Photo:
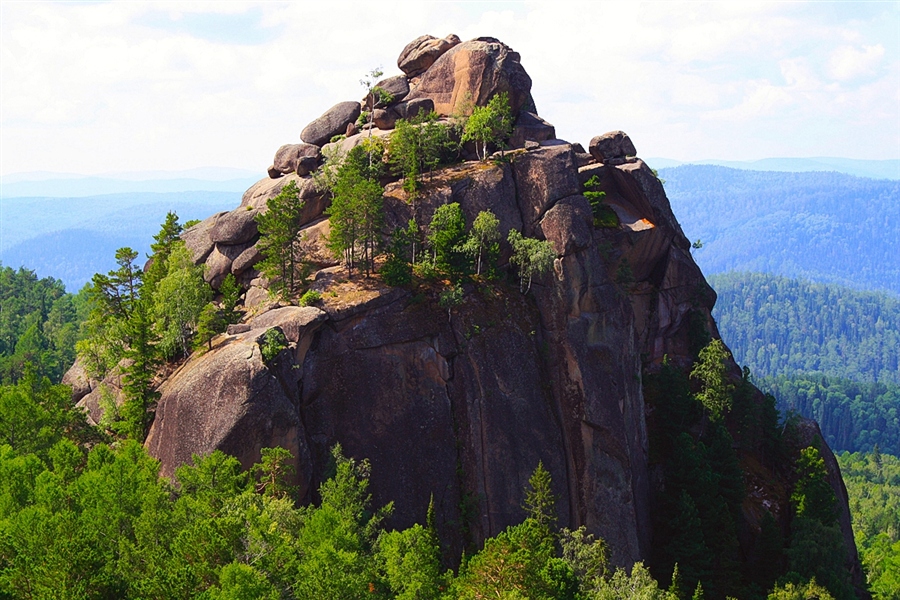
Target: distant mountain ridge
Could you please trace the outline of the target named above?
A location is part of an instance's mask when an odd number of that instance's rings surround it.
[[[259,179],[261,174],[248,170],[216,167],[204,167],[186,170],[107,173],[99,175],[84,175],[69,173],[45,172],[16,173],[0,177],[0,198],[29,197],[79,197],[126,193],[164,193],[198,191],[242,192]]]
[[[700,239],[704,247],[694,251],[695,259],[706,275],[736,270],[753,271],[839,284],[863,290],[881,290],[900,296],[900,230],[895,226],[900,219],[900,181],[867,179],[839,173],[791,173],[768,171],[748,171],[709,165],[686,165],[658,170],[685,234],[692,240]]]
[[[810,158],[767,158],[749,161],[731,161],[712,159],[689,161],[681,161],[665,158],[649,158],[646,162],[657,169],[670,168],[686,165],[707,165],[722,166],[742,170],[788,172],[836,172],[866,178],[900,180],[900,159],[880,160],[865,160],[830,157],[812,157]]]

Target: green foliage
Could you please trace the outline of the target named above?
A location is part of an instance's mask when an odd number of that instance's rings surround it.
[[[284,334],[280,328],[269,328],[263,335],[259,341],[259,345],[263,361],[268,364],[276,358],[276,356],[288,347],[288,343]]]
[[[499,220],[491,210],[479,211],[474,221],[468,237],[463,246],[465,252],[476,259],[476,274],[481,275],[484,261],[486,268],[486,274],[493,275],[496,265],[496,261],[499,255],[499,243],[502,238],[499,228]]]
[[[714,315],[738,362],[748,365],[755,374],[765,377],[783,375],[791,377],[815,373],[862,382],[900,383],[900,299],[877,293],[856,291],[839,286],[753,273],[731,273],[711,277],[710,282],[717,291],[718,299]]]
[[[177,213],[169,211],[159,231],[153,238],[155,242],[150,245],[153,252],[153,260],[150,261],[149,266],[143,277],[143,293],[152,295],[156,284],[168,274],[168,266],[167,261],[176,242],[180,242],[180,235],[184,229],[179,223]]]
[[[452,573],[445,575],[441,570],[439,543],[432,529],[417,524],[405,530],[385,532],[378,538],[376,559],[379,570],[391,592],[391,597],[401,600],[436,600],[442,597]]]
[[[41,369],[40,375],[45,375],[56,383],[75,358],[74,347],[78,329],[78,319],[74,296],[66,293],[61,281],[50,278],[38,279],[34,272],[21,268],[17,271],[0,265],[0,383],[13,384],[24,375],[28,363]]]
[[[583,525],[574,531],[564,528],[559,532],[559,541],[562,559],[568,564],[580,582],[580,590],[584,596],[588,596],[604,586],[609,564],[608,556],[609,552],[606,542],[588,533]]]
[[[221,301],[223,317],[226,324],[231,324],[239,322],[241,315],[236,309],[240,300],[241,288],[232,273],[228,273],[218,288],[221,296]]]
[[[797,480],[790,498],[797,516],[813,519],[825,525],[835,525],[837,521],[837,512],[836,499],[833,491],[827,480],[827,472],[824,461],[817,448],[810,446],[801,450],[800,455],[795,464]]]
[[[152,404],[158,399],[159,395],[153,388],[153,381],[159,362],[154,345],[155,339],[152,333],[153,323],[150,316],[150,310],[145,300],[139,300],[136,304],[130,319],[126,323],[129,344],[124,357],[132,362],[124,369],[123,386],[125,401],[120,411],[121,423],[112,425],[114,431],[142,443],[145,438],[152,420],[149,410]],[[163,290],[169,276],[160,282],[159,290]]]
[[[897,457],[881,453],[876,447],[875,451],[866,454],[856,453],[844,453],[838,457],[842,473],[847,489],[854,533],[858,550],[868,577],[869,586],[876,600],[895,600],[900,589],[900,461]]]
[[[435,211],[429,226],[429,232],[427,238],[432,250],[434,259],[434,265],[437,269],[446,273],[455,280],[469,272],[470,266],[463,249],[466,239],[466,229],[465,220],[460,204],[455,202],[439,206]]]
[[[548,532],[554,529],[557,521],[556,510],[557,497],[553,493],[551,487],[551,478],[549,473],[543,466],[542,462],[540,462],[529,479],[529,488],[526,492],[523,508],[530,519],[534,521],[537,526],[545,528]]]
[[[377,179],[380,174],[381,158],[372,158],[376,148],[360,145],[351,150],[337,171],[333,189],[333,197],[331,205],[326,211],[330,219],[331,230],[327,242],[327,247],[336,257],[343,258],[349,272],[360,262],[367,275],[374,270],[374,258],[378,248],[383,220],[383,190]]]
[[[704,404],[692,393],[688,377],[665,360],[660,371],[645,375],[645,399],[653,409],[650,423],[650,458],[665,474],[665,490],[659,492],[655,500],[658,509],[654,513],[654,536],[651,567],[661,581],[670,581],[677,563],[680,582],[675,587],[680,598],[689,597],[700,581],[707,596],[720,597],[727,595],[745,597],[745,585],[749,574],[742,564],[737,534],[742,518],[741,508],[745,494],[743,477],[733,440],[721,419],[706,421]],[[779,571],[761,586],[772,586]],[[757,442],[748,438],[743,441],[751,446]],[[697,440],[690,431],[699,432]]]
[[[321,293],[316,290],[309,290],[301,296],[299,302],[300,306],[310,306],[315,304],[321,301]]]
[[[383,281],[389,286],[403,286],[409,284],[412,279],[412,263],[406,258],[411,251],[412,241],[408,229],[396,228],[391,236],[387,249],[387,256],[380,270]],[[415,225],[415,221],[411,220],[411,224]]]
[[[257,213],[256,220],[259,227],[260,239],[257,245],[263,258],[256,266],[269,280],[269,289],[286,299],[292,295],[302,281],[301,268],[303,259],[300,246],[299,233],[304,204],[300,199],[300,193],[294,181],[289,181],[276,196],[268,200],[268,211]]]
[[[510,230],[507,239],[512,249],[512,255],[509,262],[517,268],[520,279],[520,290],[526,294],[530,291],[533,277],[549,272],[552,268],[556,253],[551,242],[544,240],[538,240],[534,238],[526,238],[516,230]]]
[[[278,498],[283,498],[291,496],[295,490],[288,482],[295,474],[295,468],[292,454],[284,448],[277,447],[261,449],[261,458],[259,463],[255,465],[252,472],[257,478],[257,491],[267,496]]]
[[[596,188],[600,187],[600,182],[598,177],[594,175],[585,182],[583,195],[588,199],[592,210],[594,227],[611,228],[618,227],[619,223],[618,217],[614,210],[604,203],[606,192],[601,190],[599,192]]]
[[[625,569],[616,569],[609,581],[603,581],[595,593],[590,597],[594,600],[678,600],[678,597],[671,593],[660,589],[650,573],[640,561],[633,565],[630,575]]]
[[[441,292],[439,299],[439,304],[442,308],[446,308],[448,316],[448,321],[450,321],[452,308],[459,305],[463,302],[464,295],[464,291],[461,285],[457,284]]]
[[[721,339],[713,339],[699,354],[698,361],[694,366],[691,372],[691,377],[700,381],[701,389],[697,396],[710,415],[713,420],[719,420],[732,408],[731,394],[734,388],[728,379],[726,369],[726,361],[730,356]]]
[[[205,304],[201,311],[197,321],[196,334],[194,341],[194,346],[196,350],[206,345],[208,350],[212,349],[211,341],[214,336],[225,330],[226,321],[217,307],[212,302]]]
[[[191,345],[191,340],[203,308],[212,298],[212,290],[203,278],[203,265],[193,265],[191,254],[181,240],[172,245],[166,264],[166,274],[157,284],[153,296],[153,325],[159,340],[158,348],[166,358],[174,357],[179,351],[184,355],[188,355]]]
[[[443,162],[447,161],[456,149],[456,144],[453,140],[448,126],[437,122],[438,116],[435,112],[422,113],[409,120],[398,120],[389,139],[387,159],[393,173],[404,178],[403,189],[413,197],[421,187],[421,177],[425,172],[429,173]]]
[[[778,585],[767,597],[768,600],[834,600],[834,597],[823,587],[817,584],[815,578],[804,584],[796,584],[792,582],[788,582],[782,585]]]
[[[476,152],[481,160],[487,160],[488,147],[492,145],[502,147],[512,131],[513,119],[507,92],[501,92],[492,97],[485,107],[475,107],[471,115],[466,122],[462,137],[462,142],[471,141],[476,143]]]

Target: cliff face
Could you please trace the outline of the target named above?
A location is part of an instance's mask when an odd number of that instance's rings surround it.
[[[662,185],[621,131],[596,137],[588,150],[556,138],[554,128],[537,116],[530,94],[531,83],[515,52],[491,37],[461,43],[453,36],[440,40],[424,35],[405,48],[398,63],[406,74],[385,81],[399,92],[390,104],[376,109],[374,135],[387,135],[395,120],[423,107],[447,116],[467,97],[482,105],[497,91],[509,92],[519,113],[506,162],[465,162],[436,173],[413,203],[395,182],[385,188],[386,231],[415,219],[426,225],[438,206],[458,201],[469,225],[480,210],[493,210],[504,234],[511,229],[552,242],[557,254],[552,273],[536,281],[527,296],[504,284],[466,285],[463,303],[449,312],[437,304],[438,289],[426,285],[414,290],[386,287],[379,278],[347,277],[323,250],[325,200],[308,175],[321,161],[318,145],[306,143],[281,147],[268,177],[248,190],[239,209],[212,216],[183,235],[214,288],[231,271],[245,286],[246,319],[215,340],[211,352],[191,358],[165,380],[147,446],[169,476],[192,456],[222,449],[238,456],[246,467],[258,459],[260,448],[278,445],[292,450],[303,500],[308,501],[327,472],[330,447],[339,442],[348,455],[372,460],[371,490],[377,506],[394,500],[393,526],[404,527],[423,520],[433,495],[440,535],[453,551],[522,520],[522,491],[539,461],[550,471],[559,500],[560,525],[586,528],[608,540],[614,564],[626,565],[647,558],[652,534],[650,514],[651,485],[642,375],[664,361],[686,368],[694,361],[696,328],[718,337],[710,312],[716,297],[691,257],[689,244],[671,210]],[[302,235],[307,253],[320,267],[310,286],[322,292],[322,309],[280,306],[269,299],[256,270],[258,233],[253,218],[288,181],[297,181],[306,205]],[[345,101],[303,129],[320,143],[338,133],[347,136],[336,144],[352,148],[364,135],[354,125],[360,109]],[[583,184],[594,175],[619,223],[616,227],[595,227]],[[274,327],[284,333],[284,349],[268,360],[263,358],[264,333]]]

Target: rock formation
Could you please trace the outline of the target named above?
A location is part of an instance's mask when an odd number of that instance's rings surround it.
[[[710,313],[716,298],[691,256],[690,246],[669,205],[662,185],[622,131],[594,137],[589,150],[556,138],[554,127],[537,115],[530,96],[531,82],[516,52],[492,37],[461,42],[422,36],[405,47],[397,63],[404,73],[381,82],[395,97],[375,118],[375,128],[333,142],[346,150],[366,135],[388,135],[394,121],[424,106],[446,116],[468,104],[483,105],[497,92],[508,92],[517,117],[507,162],[466,162],[437,172],[413,204],[397,182],[385,186],[386,232],[414,218],[426,225],[437,206],[458,201],[469,225],[480,210],[493,210],[504,233],[511,229],[552,242],[557,255],[552,274],[536,281],[530,296],[466,287],[465,300],[449,318],[432,292],[387,287],[377,278],[350,282],[320,246],[329,222],[321,218],[327,203],[308,175],[323,147],[360,115],[360,102],[341,102],[304,128],[300,143],[280,147],[272,168],[278,178],[265,178],[245,192],[240,208],[211,217],[183,233],[196,262],[207,264],[207,279],[215,288],[229,271],[247,288],[245,321],[214,340],[212,351],[190,359],[165,380],[147,445],[167,476],[194,454],[224,449],[251,465],[262,447],[281,445],[294,452],[299,484],[308,502],[326,472],[330,447],[339,442],[348,455],[372,460],[371,490],[376,504],[395,501],[392,526],[403,527],[422,520],[433,495],[440,536],[453,550],[496,533],[522,519],[522,490],[540,460],[550,472],[559,498],[560,525],[586,528],[608,540],[614,563],[624,565],[648,558],[651,535],[651,482],[642,373],[652,372],[665,359],[686,368],[693,362],[691,331],[697,324],[719,337]],[[265,284],[255,270],[257,230],[253,218],[288,181],[297,182],[305,209],[302,239],[320,270],[312,275],[312,288],[322,292],[322,309],[283,307],[265,297]],[[595,176],[620,225],[595,228],[583,183]],[[283,333],[286,347],[267,363],[260,350],[267,330]]]

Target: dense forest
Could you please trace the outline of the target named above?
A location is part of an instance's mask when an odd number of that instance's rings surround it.
[[[30,354],[17,375],[0,388],[0,597],[159,598],[480,598],[484,597],[602,599],[638,597],[665,600],[696,598],[794,598],[803,593],[842,600],[855,597],[843,564],[844,550],[836,519],[835,503],[818,449],[791,447],[791,428],[780,425],[774,405],[757,406],[743,388],[723,388],[726,350],[716,341],[700,352],[690,383],[686,374],[668,367],[646,382],[657,419],[651,427],[651,454],[674,474],[670,492],[659,496],[654,553],[648,564],[621,571],[608,563],[606,543],[580,530],[558,528],[548,474],[538,464],[528,488],[522,491],[523,521],[460,556],[446,556],[426,513],[419,524],[400,532],[382,526],[391,506],[373,507],[366,491],[370,465],[334,449],[333,476],[321,486],[314,505],[297,506],[290,487],[286,451],[266,449],[259,465],[243,473],[236,459],[216,452],[179,469],[172,481],[158,477],[159,464],[141,447],[152,398],[145,372],[152,363],[141,326],[162,334],[153,345],[170,353],[203,352],[203,345],[184,345],[182,324],[172,327],[154,307],[166,306],[173,317],[177,303],[159,297],[204,286],[181,255],[177,217],[170,215],[155,238],[153,266],[144,274],[133,268],[134,252],[118,251],[119,269],[95,277],[85,301],[90,310],[82,328],[82,345],[100,359],[112,348],[98,346],[129,335],[124,351],[139,366],[126,369],[126,401],[116,419],[90,426],[82,412],[71,405],[70,390],[40,374],[56,375],[40,363],[49,353]],[[791,527],[783,532],[773,518],[763,521],[768,533],[752,557],[742,560],[738,543],[745,492],[738,464],[741,446],[794,470]],[[55,280],[38,280],[32,272],[6,270],[10,287],[4,299],[4,314],[43,315],[18,296],[76,303]],[[724,423],[729,413],[739,425],[740,444],[736,444]],[[19,347],[29,328],[9,346]]]
[[[900,265],[895,254],[900,244],[900,230],[894,225],[900,218],[900,181],[861,178],[832,172],[791,173],[764,171],[747,171],[707,165],[686,165],[659,170],[673,209],[689,239],[702,241],[703,246],[694,257],[706,275],[735,270],[754,271],[846,285],[859,289],[884,290],[900,295]]]
[[[877,449],[869,454],[853,453],[844,453],[838,457],[844,481],[848,491],[856,541],[873,593],[879,598],[895,600],[900,597],[900,458],[880,453]]]
[[[714,316],[738,363],[748,366],[760,388],[775,395],[780,411],[793,411],[817,420],[828,443],[837,451],[870,451],[877,443],[885,452],[900,453],[900,316],[900,301],[884,294],[858,291],[831,284],[821,284],[769,275],[749,273],[726,273],[708,278],[719,295]]]

